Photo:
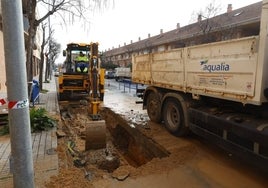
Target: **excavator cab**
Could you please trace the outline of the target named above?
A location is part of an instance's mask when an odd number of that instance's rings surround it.
[[[84,98],[90,98],[91,101],[96,103],[91,109],[93,116],[97,118],[98,111],[97,107],[100,101],[103,101],[104,93],[104,76],[105,70],[100,68],[99,54],[98,47],[98,43],[92,43],[88,44],[80,43],[71,43],[67,44],[67,48],[63,52],[63,56],[66,57],[64,64],[64,68],[63,74],[60,75],[58,79],[59,88],[58,90],[59,96],[59,100],[68,100],[71,98],[80,100],[84,95]]]
[[[80,44],[72,43],[67,45],[67,49],[63,51],[63,56],[67,58],[66,59],[64,63],[65,69],[67,73],[88,73],[89,66],[90,52],[90,45],[88,44]]]

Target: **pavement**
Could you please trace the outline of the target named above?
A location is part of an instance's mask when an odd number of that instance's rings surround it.
[[[32,146],[35,181],[35,187],[42,188],[40,187],[45,187],[45,182],[49,180],[50,177],[58,173],[58,155],[56,151],[57,145],[56,127],[54,129],[31,134],[32,140]],[[13,176],[10,171],[10,167],[9,160],[11,152],[10,139],[9,134],[4,136],[0,136],[0,188],[9,188],[13,187]],[[43,83],[43,89],[48,90],[48,93],[40,93],[39,104],[37,101],[35,104],[36,107],[45,108],[52,117],[59,114],[59,108],[57,99],[56,84],[55,80],[57,77],[52,76],[52,77],[49,83]],[[5,109],[2,105],[1,112],[5,112]],[[29,105],[32,106],[32,104]]]
[[[40,188],[44,188],[46,183],[52,175],[58,175],[59,166],[58,155],[56,151],[57,143],[56,128],[48,131],[44,131],[37,133],[32,133],[32,145],[33,159],[35,179],[35,187]],[[122,100],[128,101],[126,104],[129,104],[128,108],[135,109],[135,102],[131,105],[129,102],[129,99],[136,95],[136,86],[132,86],[128,83],[124,84],[117,82],[113,80],[106,80],[105,85],[106,91],[105,89],[106,95],[104,105],[111,108],[116,111],[126,108],[120,105],[124,104]],[[9,134],[4,136],[0,136],[0,188],[9,188],[13,187],[13,177],[10,171],[10,167],[9,160],[11,152],[10,139]],[[37,107],[42,107],[46,109],[52,117],[60,114],[58,104],[55,79],[58,78],[53,76],[49,83],[43,83],[43,89],[48,90],[48,93],[40,93],[39,103],[37,102],[34,104]],[[1,125],[1,115],[4,115],[8,113],[7,107],[3,106],[0,106],[0,127]],[[3,93],[0,97],[5,97]],[[138,106],[140,110],[142,106]],[[30,106],[34,105],[33,104],[31,102]],[[115,88],[117,89],[110,89]]]

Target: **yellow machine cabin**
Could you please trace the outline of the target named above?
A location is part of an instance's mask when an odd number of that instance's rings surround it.
[[[92,101],[102,101],[104,94],[104,69],[100,69],[100,64],[98,56],[98,43],[92,43],[88,44],[82,43],[68,43],[66,50],[63,51],[63,54],[66,58],[64,63],[63,72],[59,77],[58,82],[59,85],[58,90],[59,96],[59,100],[80,99],[88,96],[92,98]]]

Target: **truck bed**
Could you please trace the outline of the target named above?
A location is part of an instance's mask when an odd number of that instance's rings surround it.
[[[264,63],[258,61],[260,54],[258,53],[259,37],[257,36],[249,37],[212,43],[182,48],[166,51],[136,56],[132,57],[133,68],[132,77],[133,82],[139,83],[190,93],[197,98],[203,95],[245,103],[260,104],[267,101],[262,95],[263,85],[263,79],[267,79],[262,70],[265,68]]]

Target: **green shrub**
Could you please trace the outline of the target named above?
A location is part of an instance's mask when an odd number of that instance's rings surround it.
[[[36,132],[40,131],[47,130],[56,126],[56,120],[52,118],[47,115],[47,111],[43,108],[31,108],[30,111],[30,116],[31,132]],[[0,129],[0,135],[4,135],[9,134],[9,128],[8,124],[3,126]]]
[[[33,132],[45,130],[47,130],[54,127],[56,124],[56,120],[53,119],[47,115],[47,111],[43,108],[31,108],[30,111],[30,120],[32,133]]]
[[[4,114],[0,116],[0,123],[1,121],[0,130],[0,135],[5,135],[9,133],[8,119],[8,115],[6,114]]]
[[[9,126],[7,125],[5,125],[1,127],[0,130],[0,136],[4,135],[9,134]]]

